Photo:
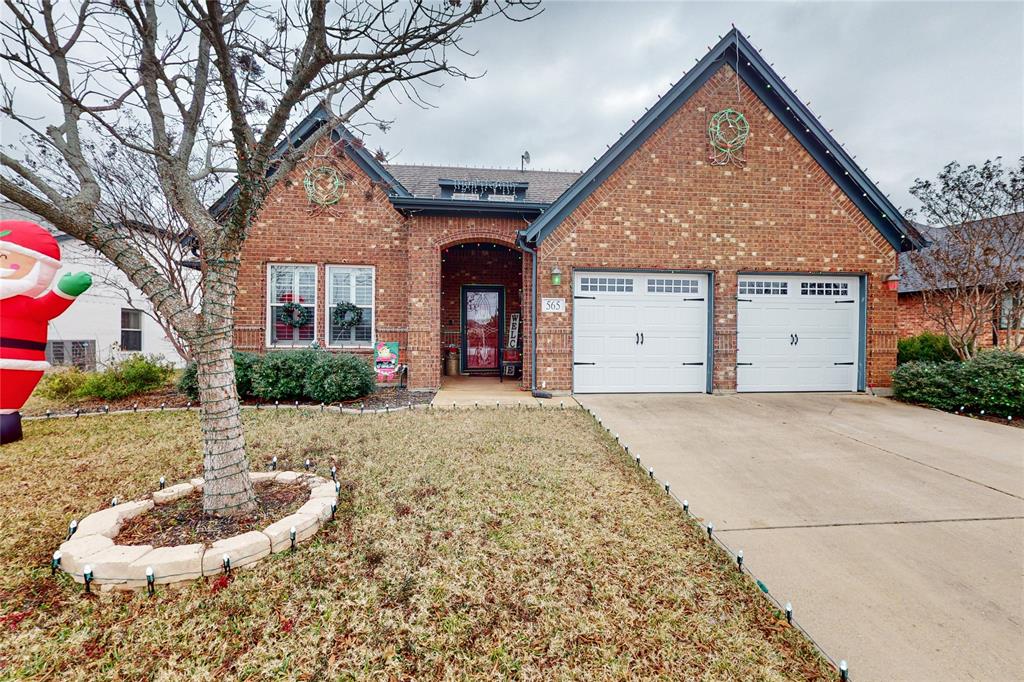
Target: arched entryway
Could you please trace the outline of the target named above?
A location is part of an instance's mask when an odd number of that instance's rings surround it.
[[[495,242],[471,241],[447,246],[441,252],[440,313],[442,374],[450,376],[487,376],[518,380],[522,369],[523,327],[523,257],[519,250]]]

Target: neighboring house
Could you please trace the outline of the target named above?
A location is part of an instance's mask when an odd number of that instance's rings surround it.
[[[61,251],[62,267],[55,276],[54,283],[66,272],[86,271],[93,275],[93,285],[64,313],[49,323],[46,356],[53,366],[74,365],[90,370],[136,352],[157,355],[179,367],[184,365],[184,360],[177,352],[162,328],[150,315],[152,309],[145,295],[127,280],[126,276],[108,260],[86,244],[58,230],[42,218],[10,202],[2,201],[0,205],[0,219],[30,220],[47,228],[55,235]]]
[[[244,246],[237,302],[236,345],[258,351],[315,344],[369,355],[375,342],[397,342],[413,389],[440,385],[445,348],[457,347],[463,374],[497,374],[512,339],[523,358],[523,386],[556,392],[855,391],[888,386],[896,363],[897,293],[886,284],[897,271],[899,253],[914,248],[920,239],[894,207],[742,35],[733,29],[583,174],[381,164],[323,109],[316,109],[292,132],[291,143],[306,150],[306,157],[273,188]],[[338,302],[355,303],[363,312],[360,325],[347,329],[335,312]],[[233,188],[210,209],[220,215],[234,198]]]
[[[924,297],[930,286],[919,271],[909,253],[902,253],[900,257],[899,311],[898,324],[900,338],[914,336],[926,331],[943,333],[942,326],[926,313]],[[991,312],[991,324],[987,332],[978,337],[978,347],[990,348],[1004,343],[1009,329],[1024,329],[1024,318],[1013,322],[1011,312],[1013,308],[1012,293],[1006,293]],[[919,224],[913,225],[929,243],[918,251],[919,257],[927,259],[930,249],[945,240],[946,229]],[[1024,295],[1024,249],[1017,254],[1021,263],[1018,295]],[[1024,214],[1007,214],[1011,216],[1018,215],[1024,221]],[[1018,301],[1017,310],[1021,309]]]

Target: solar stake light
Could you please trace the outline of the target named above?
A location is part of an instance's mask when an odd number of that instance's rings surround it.
[[[712,537],[713,532],[714,528],[713,523],[708,523],[707,526],[707,534],[709,539],[713,538]]]
[[[336,481],[337,480],[336,473],[337,473],[336,466],[332,465],[331,470],[331,476],[332,480]]]
[[[51,415],[51,410],[47,409],[45,414],[47,419],[51,418],[52,414]]]
[[[229,555],[226,552],[222,557],[222,564],[224,571],[227,575],[231,575],[231,560]]]
[[[500,409],[500,401],[496,401],[496,408]]]
[[[116,496],[112,498],[110,507],[116,507],[118,503],[118,499]]]
[[[165,488],[166,482],[165,477],[161,476],[159,480],[159,489],[162,489],[161,490]]]
[[[664,489],[665,487],[666,494],[670,494],[670,486],[669,482],[666,481],[664,484]]]
[[[110,406],[108,405],[104,405],[103,410],[103,411],[105,414],[109,413],[110,409]]]
[[[689,512],[689,505],[688,500],[683,500],[683,507],[684,513],[688,514]]]
[[[166,403],[164,402],[162,402],[160,406],[160,410],[163,411],[165,408],[166,407]]]
[[[331,505],[331,519],[334,520],[335,518],[336,513],[337,509],[337,502],[332,500]]]
[[[296,530],[295,526],[292,526],[289,531],[290,539],[290,547],[292,552],[294,552],[296,548]]]
[[[186,407],[187,410],[190,410],[192,406],[192,402],[190,401],[188,401]]]
[[[80,416],[81,410],[78,408],[76,408],[75,413],[75,417],[77,418]]]
[[[276,455],[275,454],[272,458],[271,462],[270,467],[271,470],[275,470],[277,469],[278,459]]]
[[[276,401],[275,399],[275,409],[279,409],[279,401]]]
[[[294,407],[297,409],[299,405],[299,401],[297,400],[295,401],[294,402]]]
[[[155,578],[154,571],[152,566],[147,566],[146,571],[147,592],[152,597],[155,593]]]
[[[57,570],[60,566],[62,555],[59,550],[53,553],[51,560],[51,575],[55,575]]]
[[[309,458],[308,457],[305,461],[304,466],[307,471],[310,470],[311,466],[311,462]]]
[[[637,455],[635,456],[635,460],[637,467],[640,467],[641,466],[641,462],[640,457],[641,456]]]
[[[785,606],[785,615],[787,623],[792,624],[793,614],[793,608],[791,602],[787,602]]]
[[[68,529],[68,536],[69,540],[75,533],[77,529],[78,524],[77,520],[73,519],[70,523]]]
[[[840,678],[843,682],[847,682],[849,678],[848,666],[846,660],[841,660],[839,666]]]
[[[137,412],[138,407],[138,403],[136,402],[135,401],[132,408],[133,412]]]
[[[336,480],[335,481],[335,490],[336,494],[340,494],[340,482]]]
[[[91,564],[85,564],[83,571],[83,576],[85,583],[85,591],[89,594],[91,591],[91,583],[93,580],[93,573]]]
[[[654,471],[653,467],[648,467],[648,472],[649,476],[653,481],[654,477]]]
[[[744,556],[742,549],[738,551],[736,559],[737,559],[737,563],[738,569],[742,571]]]

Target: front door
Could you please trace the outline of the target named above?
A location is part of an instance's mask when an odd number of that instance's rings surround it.
[[[465,286],[462,290],[462,363],[463,371],[472,372],[498,372],[500,361],[501,341],[503,337],[504,288],[494,286]]]

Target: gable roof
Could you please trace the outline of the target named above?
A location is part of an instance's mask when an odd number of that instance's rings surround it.
[[[739,76],[809,153],[898,252],[911,250],[922,245],[915,232],[907,230],[905,218],[874,184],[738,30],[734,28],[629,129],[542,214],[524,233],[525,240],[539,244],[686,102],[693,96],[722,65],[727,63],[738,70]]]
[[[345,140],[344,150],[351,160],[374,181],[388,187],[388,194],[405,197],[411,196],[408,192],[343,124],[338,124],[328,131],[334,141]],[[278,159],[290,148],[299,147],[326,134],[324,128],[334,117],[323,104],[319,104],[297,124],[289,134],[276,145],[272,159]],[[226,211],[231,205],[238,193],[237,180],[227,191],[210,206],[209,212],[216,217]],[[276,174],[279,165],[272,162],[268,168],[266,177],[271,178]]]
[[[439,181],[447,179],[484,182],[527,183],[525,194],[525,202],[549,204],[557,199],[582,173],[576,172],[457,167],[453,166],[429,165],[387,164],[386,169],[416,198],[437,198],[441,196]]]

